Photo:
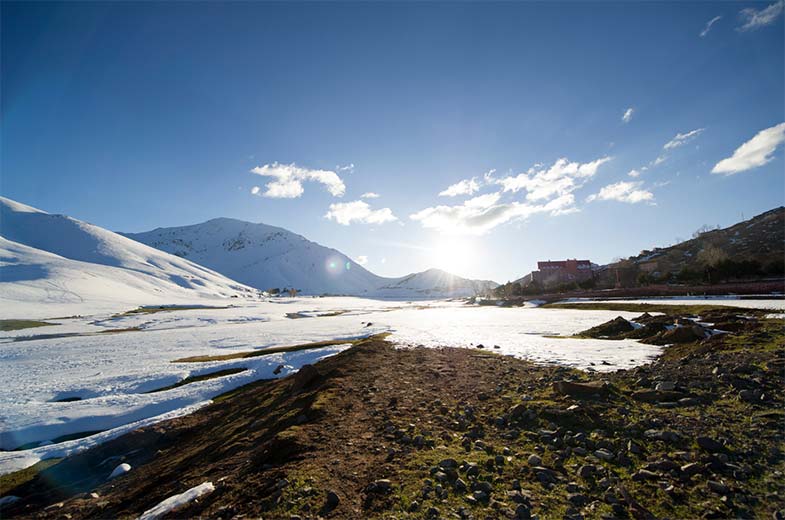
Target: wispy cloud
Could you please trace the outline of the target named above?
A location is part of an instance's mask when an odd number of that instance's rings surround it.
[[[355,165],[351,163],[347,165],[340,165],[336,166],[336,170],[342,172],[347,172],[351,173],[354,171]]]
[[[479,191],[480,185],[475,176],[470,179],[464,179],[450,186],[438,194],[440,196],[453,197],[461,195],[470,195]]]
[[[260,192],[260,187],[256,186],[253,186],[251,189],[251,194],[256,195]]]
[[[633,169],[628,172],[628,176],[633,177],[631,178],[636,178],[640,176],[642,172],[641,171],[636,169]]]
[[[328,212],[324,216],[329,220],[333,220],[342,225],[349,225],[354,222],[369,224],[381,224],[398,220],[389,208],[385,208],[374,210],[364,201],[359,200],[350,202],[330,204]]]
[[[588,203],[597,200],[603,200],[608,201],[613,200],[628,203],[652,202],[654,198],[653,193],[642,188],[642,182],[621,181],[604,187],[596,194],[593,194],[586,198]]]
[[[272,198],[298,198],[304,193],[303,182],[309,181],[322,183],[333,196],[342,196],[345,192],[345,186],[342,180],[335,171],[325,170],[317,170],[299,167],[294,164],[280,164],[276,162],[253,168],[250,172],[265,177],[270,177],[274,179],[266,184],[266,190],[261,196]]]
[[[736,29],[740,31],[752,31],[771,24],[775,22],[778,17],[782,14],[785,6],[785,0],[780,0],[762,9],[746,8],[740,11],[739,15],[744,23]]]
[[[708,21],[705,26],[703,30],[700,32],[699,36],[702,38],[706,36],[709,32],[714,24],[719,21],[722,17],[723,16],[715,16],[715,17]]]
[[[705,130],[704,128],[700,128],[688,132],[683,134],[679,133],[662,147],[666,150],[673,149],[682,146],[686,144],[701,134]]]
[[[361,198],[366,199],[373,199],[378,198],[381,196],[377,193],[373,192],[366,192],[361,195]]]
[[[627,109],[622,116],[622,120],[625,124],[626,123],[630,122],[632,118],[634,113],[634,109],[631,107],[627,108]]]
[[[731,156],[720,161],[712,168],[711,173],[718,174],[731,175],[759,167],[773,160],[773,154],[777,147],[785,141],[785,122],[772,127],[762,130],[749,140],[737,148]]]
[[[355,258],[355,262],[359,265],[363,266],[367,264],[368,262],[368,257],[365,255],[360,255]]]

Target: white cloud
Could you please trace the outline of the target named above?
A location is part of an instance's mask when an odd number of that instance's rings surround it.
[[[352,162],[350,164],[342,166],[340,165],[336,166],[337,171],[341,171],[341,172],[345,171],[351,173],[354,171],[355,166]]]
[[[699,35],[702,38],[706,36],[709,32],[714,24],[722,18],[722,16],[715,16],[715,17],[708,21],[704,28]]]
[[[410,215],[411,219],[418,222],[424,227],[451,234],[483,234],[504,223],[524,219],[533,214],[540,213],[559,215],[576,212],[574,191],[582,186],[597,173],[599,167],[610,160],[610,156],[586,163],[572,162],[565,158],[558,159],[549,167],[539,163],[530,168],[527,172],[498,178],[494,176],[495,170],[488,171],[481,179],[471,178],[456,184],[439,194],[449,196],[474,193],[483,186],[497,185],[502,187],[501,191],[480,195],[456,205],[442,205],[426,208]],[[526,201],[500,202],[505,193],[516,193],[524,190]]]
[[[779,124],[761,131],[737,148],[731,156],[720,161],[712,168],[711,173],[718,174],[730,175],[748,170],[764,165],[772,160],[772,156],[777,147],[785,141],[785,122]]]
[[[377,193],[373,192],[366,192],[361,195],[361,198],[368,199],[373,199],[378,198],[381,196]]]
[[[659,156],[648,165],[652,166],[656,166],[666,161],[668,157],[666,157],[668,156],[664,154]]]
[[[566,158],[557,159],[551,167],[545,169],[542,164],[536,165],[527,171],[516,176],[509,176],[495,180],[495,183],[503,186],[503,191],[516,193],[521,190],[526,190],[526,199],[532,201],[547,200],[573,192],[584,184],[590,178],[594,176],[601,165],[611,160],[611,157],[604,157],[588,163],[569,162]]]
[[[256,195],[259,193],[260,189],[258,186],[253,186],[251,189],[251,193],[254,195]]]
[[[550,212],[553,216],[574,211],[573,206],[575,201],[573,194],[567,194],[552,200],[545,204],[536,205],[518,202],[504,203],[498,203],[500,192],[477,197],[455,206],[439,206],[426,208],[409,216],[411,219],[419,222],[423,227],[433,229],[449,234],[466,234],[481,235],[502,224],[515,220],[524,219],[533,214]]]
[[[624,113],[622,117],[622,121],[627,124],[632,118],[634,113],[634,109],[630,106]]]
[[[744,23],[736,30],[743,31],[748,31],[755,30],[773,23],[782,13],[785,6],[785,0],[780,0],[760,10],[753,8],[746,8],[740,11],[739,15],[742,19]]]
[[[635,182],[621,181],[616,183],[608,185],[602,188],[599,193],[591,195],[587,198],[587,202],[591,202],[595,200],[614,200],[622,202],[631,203],[648,202],[653,201],[654,196],[651,192],[641,188],[642,182]]]
[[[633,169],[628,172],[628,176],[635,178],[639,177],[640,176],[642,172],[641,171],[636,169]]]
[[[372,210],[370,206],[365,202],[360,200],[350,202],[330,204],[328,212],[324,216],[329,220],[334,220],[338,223],[347,226],[354,222],[370,224],[380,224],[398,220],[389,208],[384,208],[377,210]]]
[[[688,132],[683,134],[678,132],[677,135],[667,143],[662,147],[667,150],[676,148],[682,146],[695,138],[701,134],[705,130],[704,128],[700,128]]]
[[[251,172],[261,176],[274,178],[266,186],[266,191],[261,195],[272,198],[296,198],[301,196],[304,191],[302,183],[306,181],[322,183],[333,196],[342,196],[345,192],[345,185],[336,172],[328,170],[316,170],[299,167],[294,164],[280,164],[276,162],[253,168]]]
[[[368,257],[364,255],[361,255],[356,257],[355,262],[359,265],[363,266],[367,264],[368,262]]]
[[[480,189],[480,185],[477,181],[475,176],[470,179],[464,179],[450,186],[446,189],[439,193],[439,196],[443,196],[452,197],[460,195],[470,195],[476,192]]]

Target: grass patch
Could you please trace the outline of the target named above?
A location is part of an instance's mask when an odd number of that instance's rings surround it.
[[[719,310],[747,314],[752,314],[767,313],[772,312],[759,309],[752,309],[718,305],[705,305],[701,304],[693,305],[676,305],[641,303],[616,303],[588,302],[586,303],[553,303],[541,305],[541,308],[558,309],[589,310],[601,310],[635,312],[659,312],[667,315],[704,314],[710,311],[715,311]]]
[[[338,310],[312,316],[306,315],[301,312],[296,312],[286,313],[286,317],[290,319],[317,318],[324,317],[332,317],[339,316],[344,314],[349,311],[343,310]]]
[[[0,322],[0,331],[10,331],[47,326],[58,325],[57,323],[51,323],[42,321],[30,320],[6,319],[2,319]]]
[[[190,376],[178,382],[168,386],[148,391],[144,393],[155,393],[173,389],[189,384],[235,374],[249,370],[246,368],[241,367],[237,368],[233,368],[211,372],[206,374],[195,376]]]
[[[62,458],[53,458],[40,461],[33,465],[27,468],[0,476],[0,496],[5,496],[11,491],[24,484],[32,480],[41,472],[53,466],[62,460]]]
[[[126,332],[141,331],[142,329],[138,327],[127,327],[129,328],[110,329],[104,330],[99,332],[99,334],[109,334]]]
[[[258,357],[276,353],[291,352],[314,349],[337,345],[348,344],[355,345],[366,340],[375,339],[382,339],[387,336],[387,332],[364,338],[356,338],[352,339],[348,338],[329,340],[289,346],[275,347],[246,352],[241,352],[222,355],[214,355],[194,356],[177,359],[172,361],[172,363],[183,363],[202,362],[223,361]]]
[[[143,306],[121,313],[116,314],[112,317],[130,316],[144,314],[152,314],[162,312],[188,310],[204,310],[227,309],[231,306],[203,306],[195,305],[191,306],[185,305],[180,306],[170,305],[165,305],[163,306]]]

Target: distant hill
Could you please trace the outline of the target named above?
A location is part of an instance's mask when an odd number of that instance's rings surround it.
[[[785,256],[785,207],[779,207],[723,229],[716,229],[699,232],[692,239],[667,247],[641,251],[638,255],[610,265],[606,268],[619,268],[634,272],[651,274],[652,280],[663,280],[674,276],[684,278],[684,281],[720,281],[724,279],[756,278],[782,275]],[[701,280],[707,271],[715,273],[715,280]]]
[[[498,297],[509,297],[579,291],[587,292],[615,288],[631,288],[654,285],[673,287],[689,287],[695,285],[738,283],[745,287],[753,287],[749,282],[761,282],[776,286],[785,274],[785,207],[779,207],[723,229],[704,229],[696,232],[693,238],[668,247],[657,247],[620,261],[592,268],[592,278],[544,285],[532,282],[533,276],[529,274],[515,281],[496,288],[494,292]],[[717,285],[716,291],[721,291],[721,286]]]
[[[294,288],[305,294],[327,294],[411,298],[472,296],[497,286],[493,281],[471,280],[434,269],[397,278],[380,277],[366,269],[341,252],[321,245],[285,229],[260,223],[253,223],[227,218],[216,218],[203,223],[179,227],[161,228],[141,233],[124,233],[126,237],[203,265],[237,281],[262,290]]]

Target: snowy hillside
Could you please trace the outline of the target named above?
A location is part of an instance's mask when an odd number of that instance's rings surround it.
[[[474,280],[465,279],[438,269],[430,269],[424,272],[411,274],[400,278],[385,279],[385,284],[374,290],[377,294],[385,296],[394,296],[398,294],[418,294],[424,296],[445,295],[470,296],[482,293],[495,288],[498,284],[492,281]]]
[[[256,291],[192,262],[136,242],[104,229],[66,216],[50,214],[0,196],[0,301],[2,305],[2,317],[32,317],[31,313],[58,314],[84,313],[91,309],[124,308],[137,305],[177,303],[221,299],[237,296],[253,296]]]
[[[320,245],[301,236],[281,228],[226,218],[217,218],[204,223],[182,227],[160,228],[149,232],[123,234],[130,238],[203,265],[245,284],[264,290],[272,288],[295,288],[306,294],[336,294],[408,298],[418,297],[470,296],[487,287],[495,286],[494,282],[468,280],[435,269],[398,278],[386,278],[373,274],[338,251]]]
[[[287,230],[263,224],[254,224],[229,218],[216,218],[200,224],[181,227],[161,228],[145,233],[123,233],[126,237],[206,266],[242,283],[264,290],[272,288],[296,288],[306,294],[364,294],[368,289],[384,284],[384,279],[371,273],[338,251],[321,246]]]

